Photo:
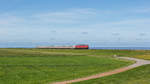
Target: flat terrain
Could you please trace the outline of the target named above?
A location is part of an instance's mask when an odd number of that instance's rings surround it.
[[[27,52],[27,51],[30,52],[36,52],[45,53],[49,53],[58,55],[58,54],[62,55],[63,54],[68,55],[72,54],[70,55],[84,55],[88,56],[86,55],[94,56],[103,57],[101,56],[106,57],[113,57],[115,55],[123,57],[125,56],[126,57],[131,57],[143,59],[150,60],[150,50],[77,50],[63,49],[65,50],[61,49],[20,49]],[[20,51],[18,49],[14,49],[16,50]]]
[[[89,80],[81,82],[73,83],[74,84],[150,84],[150,65],[144,65],[146,66],[142,66],[128,71],[113,75],[101,78]]]
[[[121,60],[113,58],[113,54],[117,54],[118,51],[100,50],[60,50],[40,49],[0,49],[0,84],[44,84],[52,82],[68,80],[88,76],[95,74],[104,72],[129,65],[133,63],[133,62],[125,60]],[[119,52],[122,53],[122,52],[123,51]]]
[[[135,58],[127,57],[117,57],[115,58],[124,59],[137,61],[133,64],[122,68],[121,68],[109,71],[102,73],[98,73],[100,74],[93,75],[86,77],[76,79],[72,80],[65,81],[52,83],[55,84],[68,84],[84,81],[91,81],[93,79],[99,78],[99,79],[103,77],[110,76],[114,74],[116,74],[130,70],[135,68],[149,64],[150,64],[150,61],[148,60],[139,59]],[[99,83],[99,81],[95,81],[97,82],[90,82],[90,84],[95,83]],[[110,81],[109,81],[110,83],[112,82]]]

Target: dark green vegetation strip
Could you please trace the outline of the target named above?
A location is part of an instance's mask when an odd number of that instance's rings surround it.
[[[146,66],[142,66],[128,71],[117,74],[110,76],[97,79],[94,79],[81,82],[75,83],[72,84],[150,84],[150,65],[144,65]]]
[[[45,53],[43,54],[48,54],[59,55],[57,56],[62,55],[79,55],[98,56],[103,57],[101,56],[106,57],[113,57],[114,55],[121,56],[133,57],[138,58],[150,60],[150,50],[82,50],[66,49],[1,49],[1,51],[3,50],[7,50],[9,52],[14,52],[11,50],[15,50],[16,53],[22,53],[26,54],[26,52],[30,53],[31,54],[35,53],[38,54]]]
[[[107,51],[103,51],[81,50],[60,50],[40,49],[0,49],[0,84],[45,84],[51,82],[68,80],[91,75],[107,71],[125,66],[126,66],[132,63],[132,62],[122,60],[118,60],[111,57],[109,52],[107,52],[109,54],[105,54],[106,52]],[[91,54],[93,53],[94,55]]]

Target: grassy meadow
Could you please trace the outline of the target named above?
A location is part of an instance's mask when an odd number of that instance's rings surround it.
[[[34,53],[32,52],[40,54],[42,53],[43,54],[63,55],[82,55],[91,56],[106,57],[113,57],[114,55],[121,56],[131,57],[143,59],[150,60],[150,50],[82,50],[78,49],[80,50],[76,49],[78,50],[70,49],[1,49],[1,51],[4,50],[8,50],[10,52],[16,51],[14,52],[19,53],[24,53],[28,52],[29,53]]]
[[[63,50],[59,49],[12,49],[0,49],[0,84],[45,84],[54,82],[68,80],[83,77],[95,74],[112,70],[118,68],[126,66],[131,64],[134,62],[130,61],[117,59],[113,57],[114,55],[121,56],[126,56],[139,58],[144,59],[150,59],[150,51],[146,50],[73,50],[67,49]],[[88,84],[98,84],[96,83],[85,83]],[[104,83],[105,84],[110,84],[108,83]],[[100,84],[104,84],[102,83],[100,83]],[[116,83],[111,83],[114,84]]]
[[[87,54],[83,55],[88,51],[77,50],[61,50],[63,51],[59,50],[41,49],[0,49],[0,84],[45,84],[57,81],[69,80],[71,79],[83,77],[90,75],[107,71],[121,67],[126,66],[132,63],[134,62],[132,62],[123,60],[119,60],[111,57],[99,56],[89,56]]]
[[[73,83],[74,84],[150,84],[150,65],[145,65],[140,67],[139,67],[128,71],[113,75],[101,78],[89,80],[81,82]]]

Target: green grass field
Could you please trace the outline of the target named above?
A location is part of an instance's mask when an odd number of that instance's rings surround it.
[[[144,59],[150,59],[150,51],[146,50],[71,50],[67,49],[63,50],[59,49],[58,50],[52,49],[0,49],[0,84],[45,84],[57,81],[61,81],[73,79],[95,74],[108,71],[114,69],[129,65],[133,63],[133,62],[125,60],[120,60],[113,58],[114,55],[123,56],[134,57]],[[98,84],[93,82],[89,83],[85,81],[86,84]],[[112,83],[99,83],[100,84],[110,84]],[[122,84],[124,83],[115,83],[117,84]],[[96,82],[100,80],[98,78]],[[110,80],[112,79],[110,76]],[[88,81],[92,81],[94,80],[90,80]],[[147,70],[147,67],[146,69],[143,70]],[[112,84],[116,84],[114,83],[116,82],[113,83]],[[137,73],[139,72],[134,72]],[[137,84],[139,83],[134,83]]]
[[[32,52],[37,53],[38,53],[42,54],[40,53],[48,54],[63,55],[83,55],[94,56],[103,57],[101,56],[106,57],[113,57],[115,55],[122,56],[133,57],[137,58],[150,60],[150,50],[82,50],[66,49],[13,49],[14,50],[16,51],[14,52],[20,53],[18,52],[24,53],[28,52],[29,53],[34,53]],[[3,50],[11,50],[9,51],[10,53],[12,49],[4,49],[0,49]]]
[[[95,79],[90,80],[76,83],[72,83],[75,84],[150,84],[150,65],[144,65],[146,66],[142,66],[128,71],[113,75],[101,78]]]
[[[113,57],[114,55],[121,56],[131,57],[143,59],[150,60],[150,50],[73,50],[67,49],[61,50],[63,49],[56,49],[58,50],[54,49],[23,49],[24,51],[33,52],[45,53],[52,54],[61,55],[63,54],[68,55],[72,54],[70,55],[83,55],[94,56],[103,57],[101,56],[106,57]],[[17,48],[18,52],[19,52],[19,51]]]
[[[44,84],[57,81],[69,80],[71,79],[83,77],[90,75],[107,71],[121,67],[126,66],[132,63],[134,63],[133,62],[122,60],[118,60],[114,58],[106,56],[90,56],[95,52],[90,52],[86,50],[60,50],[40,49],[0,49],[0,84]]]

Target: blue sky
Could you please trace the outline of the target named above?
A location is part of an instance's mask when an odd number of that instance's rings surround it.
[[[0,0],[0,43],[19,42],[48,42],[55,45],[58,42],[62,44],[65,43],[75,44],[82,43],[89,44],[95,46],[127,46],[125,47],[134,46],[150,46],[149,42],[150,42],[150,5],[150,0]]]

